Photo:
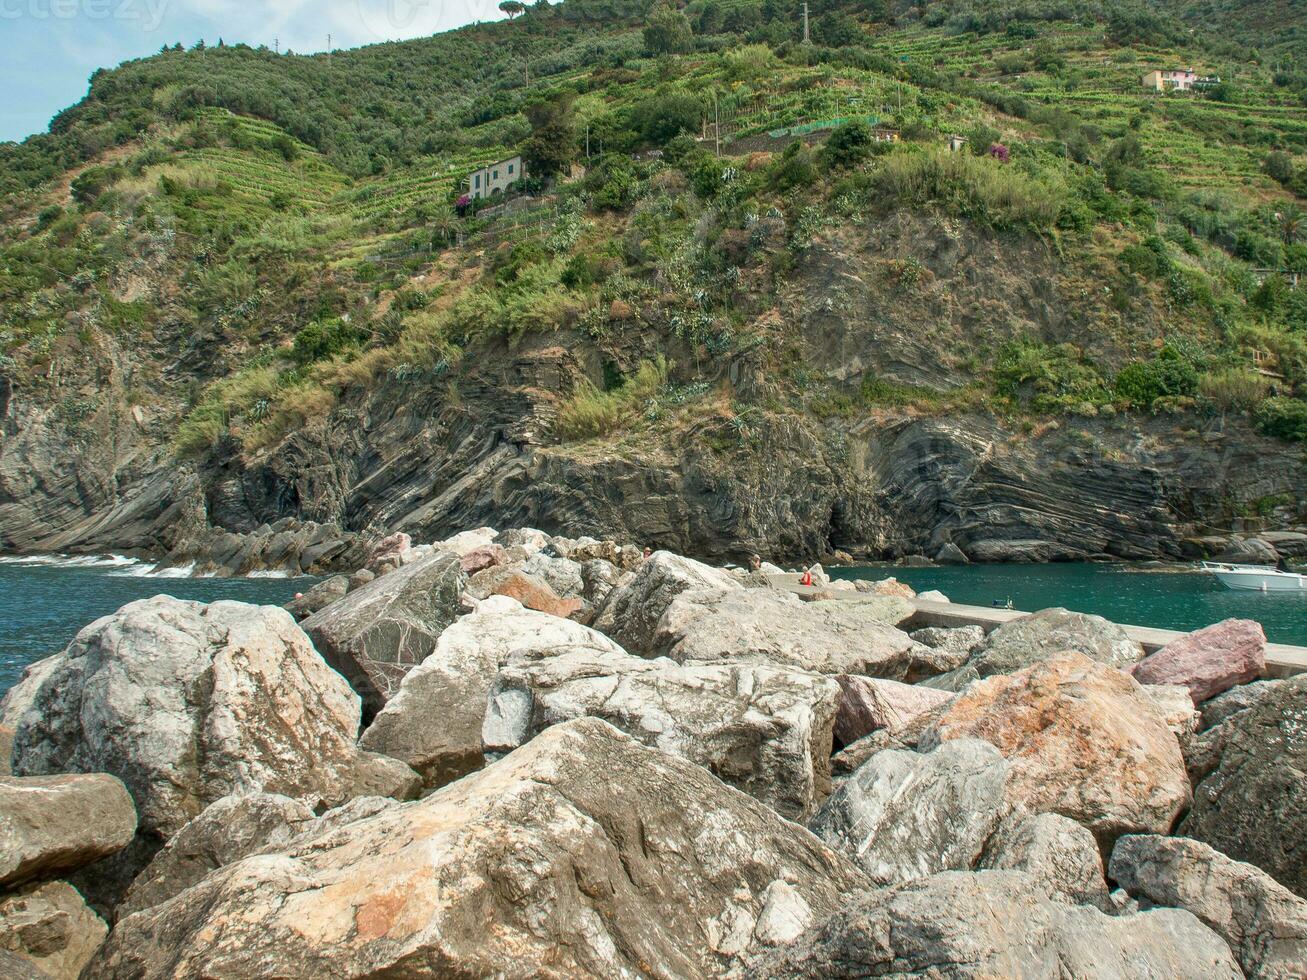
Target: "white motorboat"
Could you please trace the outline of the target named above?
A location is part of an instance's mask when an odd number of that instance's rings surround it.
[[[1283,571],[1271,566],[1206,562],[1201,563],[1204,570],[1214,575],[1222,584],[1231,589],[1265,592],[1294,592],[1307,591],[1307,575]]]

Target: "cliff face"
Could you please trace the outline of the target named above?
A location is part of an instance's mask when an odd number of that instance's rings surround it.
[[[178,464],[155,434],[126,412],[106,408],[82,441],[70,440],[56,410],[8,397],[0,456],[0,548],[6,551],[131,550],[207,560],[239,570],[294,558],[307,548],[319,568],[351,558],[350,550],[322,544],[403,529],[426,541],[472,525],[535,526],[554,533],[610,535],[718,560],[737,559],[751,550],[778,560],[822,556],[836,549],[871,558],[935,552],[952,542],[976,561],[1180,557],[1184,538],[1230,526],[1234,503],[1291,495],[1307,478],[1301,454],[1232,422],[1204,434],[1181,432],[1170,417],[1065,420],[1026,431],[980,411],[933,418],[886,410],[855,421],[788,414],[765,417],[748,433],[726,437],[712,420],[675,434],[610,442],[553,445],[546,426],[559,395],[579,369],[569,353],[546,349],[519,353],[483,370],[452,406],[444,387],[418,379],[355,393],[340,410],[292,435],[273,453],[251,460],[234,453],[201,468]],[[272,550],[241,548],[232,536],[266,536],[310,521],[340,532],[292,535]]]

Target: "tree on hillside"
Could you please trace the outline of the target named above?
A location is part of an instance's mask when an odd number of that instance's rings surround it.
[[[646,49],[654,55],[688,53],[693,47],[693,33],[690,23],[683,12],[673,9],[665,3],[659,3],[651,12],[643,31],[643,37]]]
[[[498,9],[507,14],[510,20],[514,19],[518,15],[522,13],[526,10],[526,5],[518,0],[505,0],[498,4]]]
[[[555,176],[564,171],[576,157],[576,144],[572,94],[564,93],[551,98],[534,100],[522,108],[531,128],[531,134],[522,147],[522,155],[528,176],[543,179]]]

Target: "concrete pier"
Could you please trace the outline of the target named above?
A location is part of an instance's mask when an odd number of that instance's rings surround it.
[[[1027,611],[916,599],[911,599],[916,611],[900,628],[913,629],[931,626],[948,627],[980,625],[987,633],[1002,624],[1029,615]],[[1307,647],[1268,642],[1266,649],[1268,677],[1282,677],[1307,672]],[[1133,640],[1140,642],[1146,653],[1152,653],[1186,632],[1125,624],[1119,624]],[[810,598],[818,593],[832,595],[828,589],[799,585],[799,574],[788,574],[768,576],[774,586],[787,589],[804,598]],[[865,593],[837,591],[832,594],[837,598],[854,600],[863,597]]]
[[[1025,611],[912,599],[916,612],[903,626],[906,630],[930,626],[947,627],[979,625],[987,632],[1006,622],[1028,615]],[[1307,671],[1307,647],[1268,642],[1266,650],[1268,676],[1283,677]],[[1142,645],[1146,653],[1151,653],[1186,634],[1185,632],[1119,623],[1129,637]]]

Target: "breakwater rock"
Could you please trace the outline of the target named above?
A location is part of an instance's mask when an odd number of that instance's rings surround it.
[[[161,598],[133,603],[85,628],[65,651],[33,666],[0,704],[0,727],[13,729],[12,775],[1,779],[0,880],[0,964],[16,975],[105,978],[336,976],[772,977],[989,974],[1055,978],[1300,976],[1307,967],[1302,835],[1301,681],[1251,682],[1244,623],[1196,632],[1167,662],[1144,671],[1109,623],[1049,609],[986,638],[971,631],[912,631],[910,588],[824,589],[804,603],[766,577],[624,542],[557,538],[534,529],[481,528],[427,544],[396,537],[361,553],[358,567],[295,611]],[[554,600],[527,609],[516,576],[533,578]],[[1190,663],[1221,683],[1185,684]]]

